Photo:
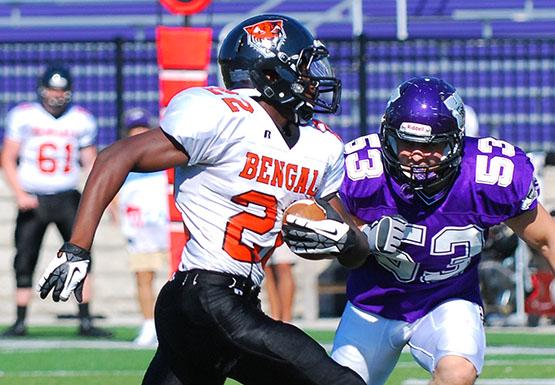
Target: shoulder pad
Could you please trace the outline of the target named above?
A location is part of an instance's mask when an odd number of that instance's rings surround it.
[[[355,139],[345,144],[345,170],[346,174],[344,184],[344,189],[349,191],[349,195],[362,198],[365,196],[370,197],[376,192],[382,189],[385,183],[383,167],[381,156],[381,148],[379,138],[377,134],[369,134]]]
[[[467,138],[465,140],[465,145],[460,177],[473,187],[473,194],[476,194],[475,201],[480,203],[480,210],[486,214],[505,219],[515,216],[534,206],[534,202],[527,198],[534,183],[534,169],[532,164],[524,151],[508,142],[492,138]]]
[[[342,142],[343,142],[342,138],[325,123],[317,119],[312,119],[308,124],[308,126],[315,128],[321,132],[324,133],[330,133]]]

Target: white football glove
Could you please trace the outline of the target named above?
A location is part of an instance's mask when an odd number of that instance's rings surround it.
[[[289,213],[286,219],[286,224],[283,228],[284,235],[284,239],[294,253],[301,254],[341,254],[348,242],[350,227],[346,224],[332,219],[318,220],[311,220],[299,217]]]
[[[378,221],[373,223],[372,226],[365,225],[360,229],[367,237],[369,246],[372,253],[376,254],[388,254],[397,253],[403,239],[407,224],[407,222],[403,217],[396,215],[398,216],[384,216]]]
[[[37,289],[40,293],[40,298],[45,299],[49,293],[53,289],[52,299],[56,302],[60,300],[67,301],[73,291],[78,302],[82,303],[82,295],[84,280],[87,274],[90,262],[90,252],[76,245],[66,242],[60,249],[55,257],[50,263],[43,274],[38,284]]]
[[[317,202],[326,212],[327,219],[321,220],[312,220],[300,217],[293,214],[288,214],[282,229],[285,241],[293,252],[299,254],[328,254],[341,255],[356,243],[356,233],[346,224],[328,202],[317,198]]]

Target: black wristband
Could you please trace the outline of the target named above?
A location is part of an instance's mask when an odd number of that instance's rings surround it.
[[[90,260],[90,252],[87,250],[79,246],[69,242],[65,242],[59,250],[59,252],[62,252],[73,255],[81,260]],[[70,260],[69,257],[68,260]]]

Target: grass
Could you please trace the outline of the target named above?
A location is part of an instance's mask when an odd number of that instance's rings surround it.
[[[72,348],[24,347],[5,344],[0,346],[0,384],[15,385],[139,385],[144,372],[154,353],[154,349],[120,348]],[[542,379],[555,379],[555,355],[552,350],[545,354],[489,354],[486,359],[486,363],[481,379],[523,379],[527,378]],[[555,334],[536,333],[534,328],[529,331],[517,333],[489,331],[487,336],[488,346],[538,347],[555,348]],[[428,379],[429,375],[414,362],[410,354],[403,353],[400,361],[386,385],[401,385],[408,379]],[[29,336],[21,340],[25,343],[47,341],[76,340],[75,328],[65,327],[31,327]],[[115,341],[132,341],[136,332],[136,328],[114,328]],[[319,331],[309,330],[308,333],[323,344],[330,344],[333,339],[333,331]],[[237,385],[236,381],[228,380],[225,385]]]

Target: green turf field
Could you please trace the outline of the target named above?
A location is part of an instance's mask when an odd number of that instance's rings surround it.
[[[115,328],[115,339],[105,343],[97,339],[75,339],[75,328],[30,327],[30,336],[16,340],[0,340],[0,385],[133,385],[140,384],[144,371],[154,352],[152,349],[137,349],[128,344],[133,338],[135,330],[131,328]],[[488,346],[492,348],[492,353],[488,353],[484,370],[478,384],[499,385],[555,385],[555,334],[540,333],[537,328],[524,332],[488,332]],[[403,353],[400,361],[387,385],[425,385],[428,374],[417,365],[409,354]],[[331,344],[333,333],[329,331],[308,331],[312,336],[326,346]],[[225,385],[234,385],[239,383],[230,380]]]

